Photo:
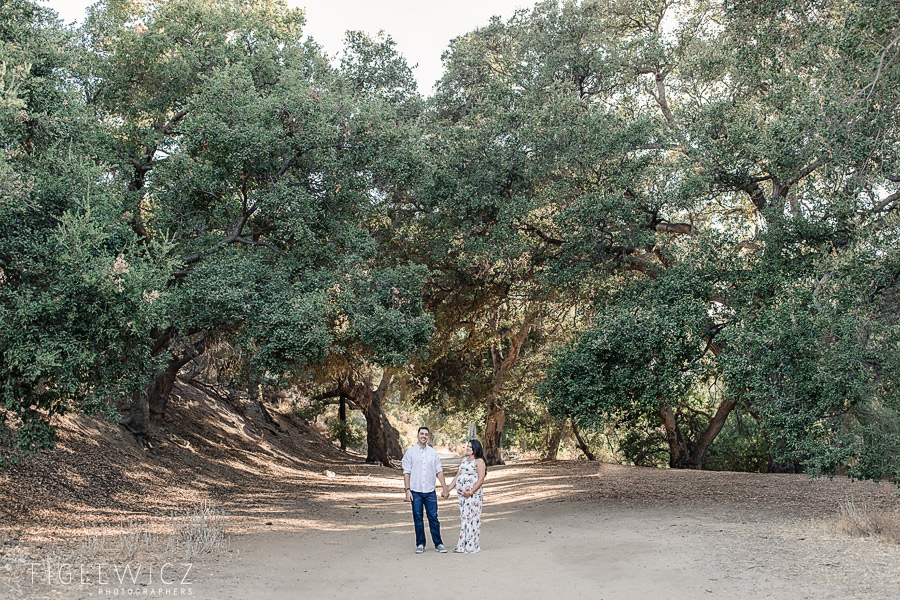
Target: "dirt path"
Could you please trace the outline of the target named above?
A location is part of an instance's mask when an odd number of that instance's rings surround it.
[[[275,518],[266,532],[237,536],[232,545],[242,551],[229,559],[200,564],[193,593],[201,598],[420,598],[424,595],[447,595],[461,589],[476,596],[496,599],[557,598],[837,598],[900,598],[900,548],[870,539],[853,539],[834,530],[835,498],[865,500],[881,510],[890,510],[898,503],[893,488],[884,486],[790,476],[671,472],[579,463],[550,466],[493,468],[486,491],[481,555],[437,554],[430,547],[424,555],[415,555],[409,506],[400,500],[397,478],[349,476],[307,503],[305,512],[317,515],[315,519]],[[459,529],[455,496],[439,505],[444,539],[453,542]]]
[[[95,585],[32,585],[21,580],[0,590],[0,597],[94,598],[99,597],[151,597],[311,599],[401,599],[464,594],[499,600],[567,597],[598,599],[788,598],[883,599],[900,597],[900,546],[847,536],[836,529],[837,502],[852,500],[884,514],[898,509],[896,490],[887,484],[853,483],[843,479],[813,481],[804,476],[669,471],[582,462],[509,466],[489,470],[480,555],[437,554],[430,546],[424,555],[415,555],[409,504],[401,500],[399,471],[353,465],[335,466],[336,476],[309,473],[300,479],[269,481],[271,493],[233,494],[223,502],[232,532],[229,553],[192,560],[188,578],[161,586],[156,572],[148,583]],[[439,505],[446,545],[452,546],[458,532],[458,511],[455,496]],[[184,568],[175,563],[166,573],[170,581],[184,576]]]

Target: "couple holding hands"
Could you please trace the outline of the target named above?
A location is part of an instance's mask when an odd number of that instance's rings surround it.
[[[432,539],[436,551],[443,553],[447,552],[442,542],[437,514],[437,498],[435,490],[435,479],[439,480],[443,488],[442,498],[450,498],[450,488],[455,487],[459,501],[461,521],[460,535],[454,553],[471,553],[480,552],[479,542],[483,496],[482,487],[486,474],[486,465],[481,443],[474,439],[469,441],[457,474],[447,486],[439,456],[434,448],[428,445],[430,430],[426,427],[420,427],[417,433],[417,444],[406,451],[402,460],[405,486],[406,501],[411,502],[416,536],[416,553],[424,553],[426,541],[423,518],[423,508],[427,516]]]

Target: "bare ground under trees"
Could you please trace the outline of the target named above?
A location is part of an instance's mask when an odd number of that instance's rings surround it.
[[[496,599],[559,597],[590,598],[892,598],[900,596],[900,545],[875,538],[851,537],[840,529],[839,504],[849,501],[871,513],[897,518],[898,496],[891,484],[807,478],[801,475],[751,474],[649,469],[590,462],[522,463],[490,468],[486,491],[481,555],[415,555],[409,506],[402,501],[400,472],[342,453],[287,411],[270,406],[275,425],[265,425],[245,398],[215,398],[179,382],[165,424],[152,432],[148,451],[117,426],[80,418],[65,421],[59,447],[0,471],[0,598],[87,598],[114,593],[150,597],[163,588],[196,598],[418,598],[424,594],[455,594],[458,587]],[[228,544],[214,552],[187,557],[164,549],[173,514],[198,506],[206,499],[222,510]],[[159,567],[172,562],[164,577],[177,583],[161,585],[156,571],[147,582],[118,584],[113,568],[127,564]],[[443,537],[450,546],[459,532],[456,500],[440,503]],[[105,565],[108,584],[100,586],[96,580],[96,565]],[[182,584],[185,563],[192,565],[186,584]],[[84,585],[78,567],[88,567]],[[142,547],[137,530],[150,540]]]

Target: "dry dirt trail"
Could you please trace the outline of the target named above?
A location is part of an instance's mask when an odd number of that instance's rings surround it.
[[[234,536],[230,555],[198,562],[190,592],[194,598],[364,599],[460,596],[505,599],[569,598],[612,599],[777,598],[894,599],[900,597],[900,546],[847,536],[835,528],[838,501],[851,499],[883,512],[897,509],[897,495],[891,485],[810,479],[804,476],[668,471],[583,462],[509,466],[491,469],[486,485],[481,554],[472,555],[438,554],[430,546],[424,555],[416,555],[409,505],[401,500],[399,475],[381,468],[363,476],[363,467],[310,485],[310,494],[289,510],[266,512],[265,506],[248,506],[243,510],[244,532]],[[454,494],[439,506],[443,537],[451,549],[458,533],[458,510]]]
[[[415,554],[410,506],[403,501],[401,471],[362,463],[361,456],[343,453],[285,407],[272,407],[278,430],[253,421],[254,406],[223,391],[214,397],[181,381],[165,424],[154,430],[152,449],[144,450],[116,425],[80,417],[68,419],[56,447],[0,471],[0,599],[150,598],[348,600],[460,597],[525,600],[549,598],[636,599],[778,598],[895,600],[900,597],[900,505],[896,487],[889,483],[852,482],[844,478],[812,480],[806,476],[647,469],[581,461],[511,465],[488,469],[480,554]],[[174,522],[209,502],[224,511],[229,550],[185,557],[181,546],[173,550]],[[848,536],[838,528],[838,504],[848,501],[893,518],[897,532],[894,543]],[[458,534],[458,507],[455,494],[439,506],[445,545],[452,547]],[[123,574],[118,585],[113,569],[145,568],[133,584]]]

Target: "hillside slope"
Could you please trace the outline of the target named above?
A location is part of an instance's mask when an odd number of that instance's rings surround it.
[[[178,380],[164,421],[154,426],[145,446],[117,424],[80,416],[67,416],[59,421],[59,440],[56,447],[0,469],[0,524],[18,526],[67,522],[72,514],[89,516],[113,513],[159,514],[206,500],[215,501],[238,493],[249,496],[262,490],[271,494],[271,480],[303,476],[345,464],[359,463],[362,459],[341,452],[313,427],[292,415],[286,407],[267,406],[273,421],[270,425],[257,407],[246,398],[197,383]]]

